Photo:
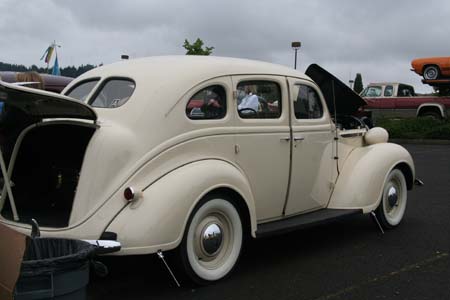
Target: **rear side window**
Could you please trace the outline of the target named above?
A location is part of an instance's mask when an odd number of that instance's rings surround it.
[[[84,81],[76,85],[72,88],[69,91],[66,95],[75,99],[77,99],[83,102],[87,101],[87,97],[95,86],[98,83],[99,79],[92,79],[94,80],[90,80]]]
[[[96,93],[94,99],[90,101],[90,105],[94,107],[103,108],[114,108],[119,107],[126,103],[129,99],[133,93],[135,89],[135,84],[133,80],[127,79],[110,79],[105,81]]]
[[[385,97],[392,97],[393,95],[393,86],[389,85],[385,87],[384,94]]]
[[[221,119],[225,117],[226,113],[226,94],[225,90],[222,86],[218,85],[212,85],[201,90],[191,97],[187,104],[186,109],[186,114],[189,118],[194,120],[209,119]]]

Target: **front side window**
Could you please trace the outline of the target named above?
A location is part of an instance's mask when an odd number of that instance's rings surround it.
[[[312,87],[305,85],[298,84],[294,86],[294,111],[296,119],[320,119],[323,115],[323,110],[320,98],[317,92]]]
[[[98,83],[99,79],[94,79],[90,80],[84,81],[76,85],[72,88],[69,91],[66,95],[73,98],[81,101],[84,102],[86,101],[88,96],[92,90],[96,85]]]
[[[393,95],[393,86],[389,85],[385,87],[384,96],[387,97],[392,97]]]
[[[269,81],[245,81],[239,83],[237,87],[237,95],[238,113],[241,118],[256,118],[260,119],[273,118],[279,118],[281,115],[281,91],[279,86],[277,83]]]
[[[225,117],[226,113],[226,94],[225,90],[222,86],[218,85],[213,85],[199,91],[195,95],[191,97],[187,104],[186,109],[186,114],[189,118],[194,120],[205,119],[221,119]]]
[[[119,107],[126,103],[129,99],[133,93],[135,89],[135,84],[133,80],[127,79],[108,79],[96,93],[94,99],[90,101],[90,105],[94,107],[103,108],[112,108]]]

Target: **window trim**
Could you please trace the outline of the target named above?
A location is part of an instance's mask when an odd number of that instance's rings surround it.
[[[122,106],[128,102],[128,100],[120,106],[116,107],[102,107],[92,106],[93,101],[94,101],[108,82],[114,80],[119,80],[128,81],[134,83],[135,87],[133,91],[129,97],[131,98],[135,91],[137,86],[135,80],[129,77],[121,76],[110,76],[112,77],[107,77],[102,79],[99,83],[94,92],[91,96],[86,103],[90,106],[97,109],[113,109],[118,108]]]
[[[190,93],[187,101],[184,107],[184,111],[186,118],[190,120],[195,122],[202,121],[218,121],[226,119],[226,118],[228,114],[228,100],[227,87],[220,83],[213,83],[206,85],[199,88],[194,91],[194,92]],[[194,96],[203,91],[214,86],[218,86],[221,87],[224,93],[224,97],[223,101],[225,105],[225,111],[222,117],[218,118],[191,118],[186,112],[187,107]]]
[[[249,77],[251,78],[242,78],[237,82],[236,83],[234,89],[235,87],[236,94],[238,89],[238,86],[244,82],[262,82],[271,83],[275,84],[278,88],[280,99],[278,100],[279,102],[279,114],[277,117],[265,118],[252,118],[254,117],[247,118],[243,118],[239,112],[238,107],[237,98],[237,94],[234,98],[234,107],[237,115],[240,120],[243,120],[248,121],[246,120],[255,121],[261,121],[278,120],[282,119],[283,113],[283,95],[282,88],[281,84],[277,81],[273,79],[261,78],[253,78]]]
[[[288,77],[289,93],[289,113],[290,123],[292,127],[301,126],[305,128],[310,128],[320,126],[317,128],[321,128],[321,126],[327,126],[334,123],[324,97],[319,87],[312,81],[307,79],[295,77]],[[295,115],[294,108],[294,102],[293,87],[298,84],[306,85],[314,89],[318,94],[322,105],[323,113],[322,117],[319,119],[297,119]]]
[[[318,98],[321,108],[321,116],[318,118],[297,118],[294,103],[295,102],[294,95],[291,95],[294,97],[291,99],[292,105],[292,109],[293,117],[297,122],[314,121],[322,120],[324,119],[326,114],[325,109],[326,103],[324,103],[323,95],[321,94],[317,88],[309,84],[304,83],[300,82],[295,82],[294,84],[293,82],[293,87],[298,86],[306,86],[312,89],[316,94]],[[298,97],[298,93],[296,96]]]

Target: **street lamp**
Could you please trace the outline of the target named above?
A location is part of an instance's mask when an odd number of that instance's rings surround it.
[[[299,50],[301,46],[301,42],[300,41],[296,41],[291,43],[291,47],[293,48],[295,52],[295,56],[294,69],[296,69],[297,65],[297,56],[298,48]]]

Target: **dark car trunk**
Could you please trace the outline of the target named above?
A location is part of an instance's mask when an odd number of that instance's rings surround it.
[[[23,140],[18,151],[11,179],[13,183],[12,189],[20,223],[29,223],[32,218],[36,219],[41,226],[58,227],[64,227],[68,225],[71,211],[78,183],[79,176],[86,148],[95,130],[92,128],[68,124],[56,124],[36,127],[30,130]],[[7,200],[1,214],[6,218],[13,220],[11,205]]]
[[[32,218],[36,219],[41,226],[56,227],[64,227],[68,225],[78,183],[81,168],[87,147],[97,127],[96,122],[96,114],[92,109],[84,104],[61,96],[56,97],[49,94],[12,86],[0,83],[0,144],[1,154],[4,160],[4,167],[9,170],[5,176],[5,171],[1,172],[0,189],[0,213],[4,218],[28,224]],[[14,201],[7,192],[6,184],[9,180]],[[14,207],[18,216],[14,217]]]

